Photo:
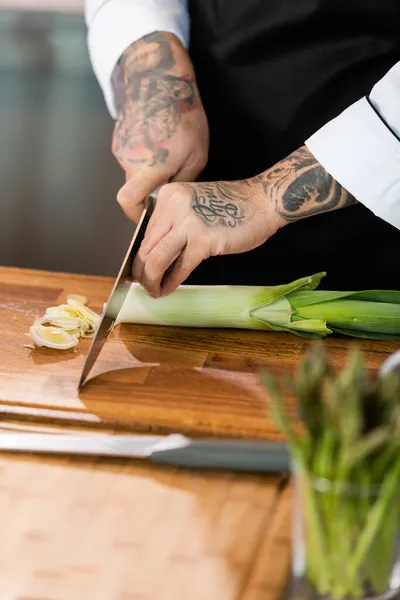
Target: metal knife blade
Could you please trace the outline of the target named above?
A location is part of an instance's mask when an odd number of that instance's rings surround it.
[[[146,199],[146,206],[137,225],[133,236],[105,308],[100,324],[90,346],[89,351],[84,364],[80,380],[78,386],[79,391],[86,382],[89,375],[109,335],[130,288],[131,280],[132,282],[131,273],[133,261],[143,239],[149,220],[154,209],[158,188]]]
[[[208,438],[194,439],[177,434],[163,436],[145,435],[76,434],[18,433],[0,433],[0,451],[16,453],[61,454],[87,456],[103,456],[123,458],[144,458],[156,463],[190,468],[250,472],[281,473],[290,471],[290,457],[287,445],[283,443],[252,440]]]
[[[163,439],[163,436],[144,435],[140,436],[117,436],[106,434],[64,434],[42,433],[22,432],[6,433],[0,432],[0,451],[16,452],[23,453],[67,454],[100,456],[131,457],[145,458],[150,456],[154,444]]]

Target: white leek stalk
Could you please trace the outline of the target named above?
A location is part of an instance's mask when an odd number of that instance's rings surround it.
[[[326,273],[318,273],[285,285],[271,286],[180,286],[172,295],[154,299],[137,283],[132,284],[115,323],[129,323],[208,328],[242,328],[247,329],[291,332],[302,337],[313,338],[325,337],[334,331],[347,335],[377,339],[400,339],[400,292],[391,291],[336,292],[315,290]]]

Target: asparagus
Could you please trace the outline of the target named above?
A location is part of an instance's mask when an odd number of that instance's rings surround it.
[[[304,577],[318,595],[328,595],[337,600],[383,594],[389,590],[399,526],[400,485],[400,378],[394,372],[372,378],[368,374],[362,354],[353,350],[350,354],[347,366],[338,374],[334,370],[321,344],[314,344],[300,363],[295,376],[288,380],[285,388],[268,373],[262,374],[262,382],[271,397],[273,415],[282,431],[286,434],[294,462],[304,524],[306,564]],[[294,392],[298,405],[298,421],[293,423],[287,413],[284,401],[284,392],[288,389]]]

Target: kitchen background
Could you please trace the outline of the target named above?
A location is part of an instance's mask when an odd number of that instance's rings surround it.
[[[101,91],[93,74],[88,58],[82,0],[0,0],[0,265],[115,276],[133,230],[133,225],[123,215],[115,200],[117,191],[123,182],[123,176],[110,151],[113,122],[106,109]]]

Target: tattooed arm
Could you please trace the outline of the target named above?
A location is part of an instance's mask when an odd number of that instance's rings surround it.
[[[256,177],[240,181],[190,184],[168,184],[161,189],[156,208],[149,225],[148,231],[134,263],[134,275],[153,296],[169,294],[189,276],[199,263],[210,256],[241,253],[255,248],[265,242],[280,228],[295,221],[355,204],[356,200],[327,173],[306,147],[302,147],[270,169]]]
[[[120,62],[124,74],[125,98],[115,127],[113,139],[113,153],[126,172],[127,184],[119,191],[118,200],[127,215],[134,220],[138,220],[144,198],[157,187],[170,179],[174,181],[193,181],[206,164],[208,152],[208,124],[201,102],[192,65],[187,53],[178,39],[170,33],[156,32],[138,40],[123,55]]]
[[[265,196],[271,200],[278,215],[287,223],[292,222],[321,213],[346,207],[356,203],[356,199],[343,188],[319,163],[304,145],[259,177],[263,185]]]

